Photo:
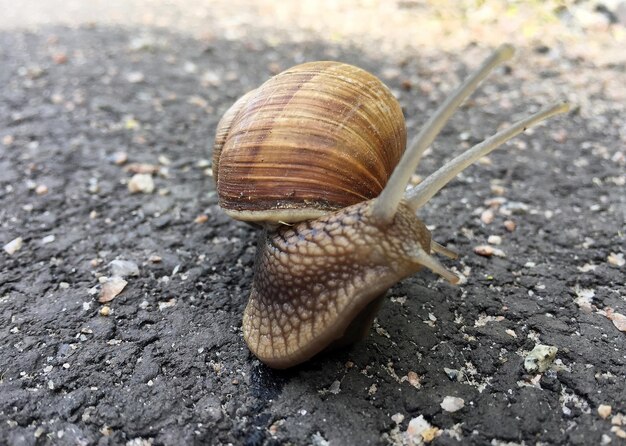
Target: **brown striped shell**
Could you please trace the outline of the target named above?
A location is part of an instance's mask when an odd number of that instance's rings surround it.
[[[326,213],[378,196],[399,160],[406,146],[406,130],[401,107],[386,86],[372,74],[351,65],[335,62],[312,62],[299,65],[280,73],[238,100],[226,113],[218,125],[213,154],[213,168],[220,205],[229,215],[240,220],[260,222],[294,222],[318,217]]]

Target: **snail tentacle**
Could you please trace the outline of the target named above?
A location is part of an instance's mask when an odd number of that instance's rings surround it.
[[[373,215],[382,223],[388,224],[393,218],[398,206],[404,195],[406,187],[420,160],[425,150],[429,146],[464,100],[476,91],[479,83],[498,65],[512,57],[514,53],[514,47],[508,44],[504,44],[494,51],[473,74],[466,78],[464,82],[451,94],[429,119],[404,153],[385,187],[374,204]]]
[[[459,255],[458,253],[432,240],[431,241],[431,251],[435,252],[451,259],[456,259],[460,256]]]
[[[451,160],[438,170],[429,176],[421,183],[407,191],[405,198],[408,206],[416,211],[449,182],[459,173],[482,157],[488,154],[517,135],[523,132],[529,127],[558,114],[567,112],[569,108],[569,103],[563,102],[545,108],[534,114],[518,121],[506,129],[492,136]]]
[[[426,253],[424,250],[420,249],[415,252],[413,256],[414,261],[419,264],[429,269],[435,273],[441,276],[453,284],[457,284],[460,279],[451,271],[447,269],[435,258]]]

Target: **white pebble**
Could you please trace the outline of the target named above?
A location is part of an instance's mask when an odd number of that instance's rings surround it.
[[[488,243],[495,245],[500,245],[502,241],[502,240],[501,236],[495,235],[490,235],[488,238]]]
[[[329,388],[329,392],[333,394],[338,394],[340,391],[340,381],[336,380],[331,384],[331,385]]]
[[[159,302],[158,306],[161,311],[165,309],[170,308],[176,305],[176,299],[170,299],[170,300],[163,302]]]
[[[139,83],[144,81],[145,77],[143,73],[141,72],[131,72],[127,74],[126,78],[129,83]]]
[[[442,409],[448,412],[456,412],[464,407],[464,400],[461,398],[450,396],[446,396],[440,405]]]
[[[19,250],[20,250],[23,244],[23,240],[21,237],[17,237],[3,246],[4,251],[8,254],[12,255]]]
[[[405,417],[404,415],[400,413],[397,413],[390,417],[396,424],[401,424]]]
[[[49,235],[47,236],[46,236],[41,239],[41,243],[43,244],[47,244],[51,243],[55,241],[55,235]]]
[[[133,176],[128,183],[128,190],[132,193],[143,193],[150,194],[154,191],[155,187],[153,179],[150,174],[142,174],[138,173]]]
[[[624,258],[624,254],[622,253],[614,253],[612,252],[608,257],[607,259],[610,264],[621,267],[625,265],[626,264],[626,260]]]
[[[597,410],[601,418],[606,419],[610,416],[612,409],[613,408],[609,405],[600,404]]]

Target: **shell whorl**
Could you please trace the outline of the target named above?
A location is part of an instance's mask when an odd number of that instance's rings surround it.
[[[376,197],[381,192],[406,147],[406,130],[401,107],[386,86],[372,74],[351,65],[335,62],[312,62],[296,66],[274,77],[236,102],[226,114],[218,126],[214,155],[214,166],[220,205],[230,216],[247,221],[293,222],[318,217],[328,212]]]

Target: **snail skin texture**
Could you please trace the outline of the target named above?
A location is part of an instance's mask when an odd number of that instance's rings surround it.
[[[511,58],[514,51],[510,45],[502,45],[440,106],[406,150],[406,129],[400,105],[385,85],[372,74],[353,66],[337,62],[310,62],[288,69],[242,97],[226,112],[218,125],[213,152],[213,173],[221,207],[232,217],[262,226],[264,231],[259,243],[254,281],[243,319],[244,338],[252,353],[271,368],[287,368],[304,362],[323,350],[352,343],[366,335],[387,290],[397,282],[425,267],[454,284],[459,279],[434,257],[433,252],[455,259],[456,254],[432,240],[430,230],[416,217],[416,211],[461,171],[530,126],[569,109],[565,102],[550,106],[496,134],[453,159],[418,185],[408,189],[407,185],[422,155],[453,113],[495,66]]]

